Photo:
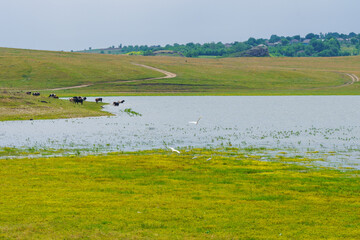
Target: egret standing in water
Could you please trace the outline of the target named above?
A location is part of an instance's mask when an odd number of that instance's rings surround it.
[[[191,121],[188,123],[193,124],[197,125],[199,122],[199,120],[203,117],[201,117],[196,121]]]
[[[180,153],[181,152],[171,147],[168,148],[170,149],[174,152],[177,152],[179,155]]]

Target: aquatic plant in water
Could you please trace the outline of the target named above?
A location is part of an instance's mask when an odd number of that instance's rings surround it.
[[[143,115],[139,113],[134,111],[130,108],[127,108],[122,111],[123,112],[124,112],[128,114],[128,115],[132,117],[135,116],[141,116]]]

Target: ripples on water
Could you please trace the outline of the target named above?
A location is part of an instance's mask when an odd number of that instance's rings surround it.
[[[241,148],[264,147],[274,152],[285,149],[296,154],[305,154],[319,152],[317,157],[325,158],[330,162],[341,162],[346,165],[356,166],[359,161],[360,111],[356,110],[360,103],[360,96],[289,96],[249,97],[245,96],[227,97],[201,96],[203,97],[190,97],[103,97],[103,101],[109,103],[120,100],[125,99],[125,103],[117,107],[108,105],[103,109],[113,113],[117,116],[58,120],[10,121],[0,123],[0,147],[29,147],[67,149],[91,149],[103,152],[114,151],[132,151],[159,148],[170,146],[178,148],[185,147],[210,147],[229,146]],[[127,113],[122,112],[127,107],[143,115],[130,117]],[[201,116],[198,126],[188,122],[195,121]],[[95,98],[88,98],[90,102]]]

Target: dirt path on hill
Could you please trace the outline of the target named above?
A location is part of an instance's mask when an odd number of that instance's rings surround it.
[[[81,85],[69,87],[65,87],[50,89],[33,90],[31,91],[52,91],[63,90],[74,89],[78,88],[82,88],[94,85],[95,84],[83,84],[85,85]]]
[[[71,89],[82,88],[92,86],[96,84],[113,83],[123,83],[134,82],[145,81],[163,79],[167,79],[174,78],[178,75],[174,73],[173,73],[160,69],[142,64],[132,63],[134,65],[146,68],[165,74],[163,77],[149,78],[133,80],[126,80],[120,81],[122,80],[114,81],[103,82],[92,84],[85,84],[76,86],[66,87],[56,88],[50,89],[32,90],[33,91],[49,91],[66,90]],[[317,88],[311,88],[314,89],[334,88],[338,88],[352,85],[353,84],[360,81],[359,77],[357,75],[349,73],[343,73],[351,78],[351,81],[337,86],[333,86]],[[310,90],[308,89],[302,89],[305,90]],[[155,92],[158,93],[162,93],[160,92]]]
[[[352,81],[339,86],[335,86],[337,87],[341,87],[351,85],[355,83],[355,82],[359,82],[359,77],[354,74],[345,73],[346,75],[350,77]]]
[[[56,88],[50,89],[32,90],[33,91],[49,91],[66,90],[71,89],[82,88],[92,86],[96,84],[111,83],[119,83],[132,82],[145,81],[152,80],[165,79],[174,78],[178,75],[174,73],[173,73],[160,69],[142,64],[132,63],[134,65],[146,68],[165,74],[165,76],[161,77],[152,78],[148,78],[135,80],[133,80],[115,81],[103,82],[92,84],[85,84],[76,86],[66,87]]]

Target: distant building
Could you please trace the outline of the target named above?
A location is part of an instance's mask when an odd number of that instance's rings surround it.
[[[302,44],[307,45],[309,44],[311,40],[310,39],[306,39],[302,41]]]
[[[290,44],[294,44],[299,43],[299,40],[295,39],[292,39],[290,42]]]

